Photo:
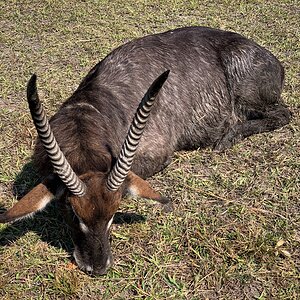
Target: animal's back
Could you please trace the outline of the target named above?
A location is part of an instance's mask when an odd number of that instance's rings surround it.
[[[273,84],[277,87],[278,93],[272,100],[278,101],[280,94],[282,82],[281,65],[272,54],[255,43],[235,33],[202,27],[189,27],[145,37],[122,46],[111,53],[98,67],[98,81],[115,93],[118,104],[125,107],[124,111],[128,111],[130,123],[136,107],[144,92],[157,75],[167,69],[171,70],[168,80],[161,91],[152,112],[137,152],[133,169],[140,173],[144,172],[151,174],[163,168],[170,160],[171,156],[175,150],[204,148],[213,145],[220,139],[226,129],[236,123],[246,108],[261,106],[262,99],[247,90],[247,83],[251,92],[260,93],[260,88]],[[272,77],[274,73],[278,75],[278,80],[268,78],[268,82],[261,83],[257,78],[263,72],[270,72]],[[120,129],[121,134],[119,144],[124,138],[124,134]],[[264,61],[267,53],[268,60]],[[237,103],[237,99],[244,101]]]

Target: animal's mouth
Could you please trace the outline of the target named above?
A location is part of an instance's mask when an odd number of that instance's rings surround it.
[[[113,262],[111,255],[108,255],[108,257],[104,265],[105,266],[99,266],[95,267],[94,265],[85,263],[82,258],[82,257],[77,248],[74,249],[73,256],[74,258],[76,263],[81,270],[87,274],[91,276],[98,276],[105,275],[110,267],[112,266]]]

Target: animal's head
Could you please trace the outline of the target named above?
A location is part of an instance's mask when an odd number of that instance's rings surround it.
[[[34,74],[27,85],[27,96],[32,117],[40,139],[52,164],[55,174],[50,175],[34,188],[9,210],[0,215],[0,223],[12,222],[32,215],[36,212],[44,209],[49,202],[56,197],[64,199],[68,214],[68,219],[71,224],[74,246],[74,257],[79,267],[86,272],[96,275],[104,275],[112,263],[112,258],[109,240],[109,233],[114,215],[118,208],[122,197],[123,185],[125,178],[131,189],[137,191],[143,191],[138,194],[148,193],[148,197],[159,197],[142,179],[130,172],[132,161],[156,96],[168,76],[170,71],[166,71],[154,81],[143,98],[138,108],[114,167],[106,173],[93,171],[77,176],[60,149],[52,132],[37,93],[36,78]]]
[[[109,237],[110,227],[113,221],[113,217],[119,206],[122,195],[121,191],[110,191],[107,187],[107,175],[100,172],[91,172],[80,176],[80,180],[86,185],[86,193],[82,196],[71,195],[67,198],[66,205],[70,226],[72,230],[72,235],[75,248],[73,255],[79,267],[89,273],[100,275],[105,273],[112,263],[112,256],[110,248]]]

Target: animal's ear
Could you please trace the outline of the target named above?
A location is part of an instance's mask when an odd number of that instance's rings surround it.
[[[133,196],[136,196],[149,199],[152,199],[162,204],[163,206],[164,211],[169,211],[173,210],[173,207],[171,201],[167,198],[161,195],[152,188],[149,183],[141,178],[137,175],[131,171],[129,171],[127,178],[127,192]]]
[[[31,216],[38,211],[43,210],[46,206],[54,197],[55,192],[51,192],[51,187],[49,190],[49,181],[45,180],[34,188],[28,193],[20,200],[10,209],[2,214],[0,214],[0,223],[6,223],[15,221],[27,217]]]

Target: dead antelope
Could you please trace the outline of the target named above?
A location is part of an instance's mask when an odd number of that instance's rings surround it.
[[[201,148],[211,146],[218,150],[224,150],[242,139],[254,134],[273,130],[289,123],[291,114],[280,98],[285,73],[279,61],[267,50],[239,34],[203,27],[188,27],[148,36],[129,42],[113,51],[90,71],[74,93],[51,119],[49,124],[39,100],[36,87],[36,77],[32,75],[27,88],[27,96],[31,113],[39,136],[34,153],[34,160],[42,178],[41,182],[9,210],[0,215],[0,222],[11,222],[29,216],[42,209],[54,198],[63,200],[72,217],[73,240],[75,245],[74,256],[79,267],[86,272],[97,275],[104,274],[112,264],[112,258],[109,241],[109,230],[123,195],[128,193],[145,198],[154,199],[170,208],[170,201],[152,189],[144,179],[160,171],[169,164],[174,151]],[[144,93],[153,80],[153,84],[143,98]]]

